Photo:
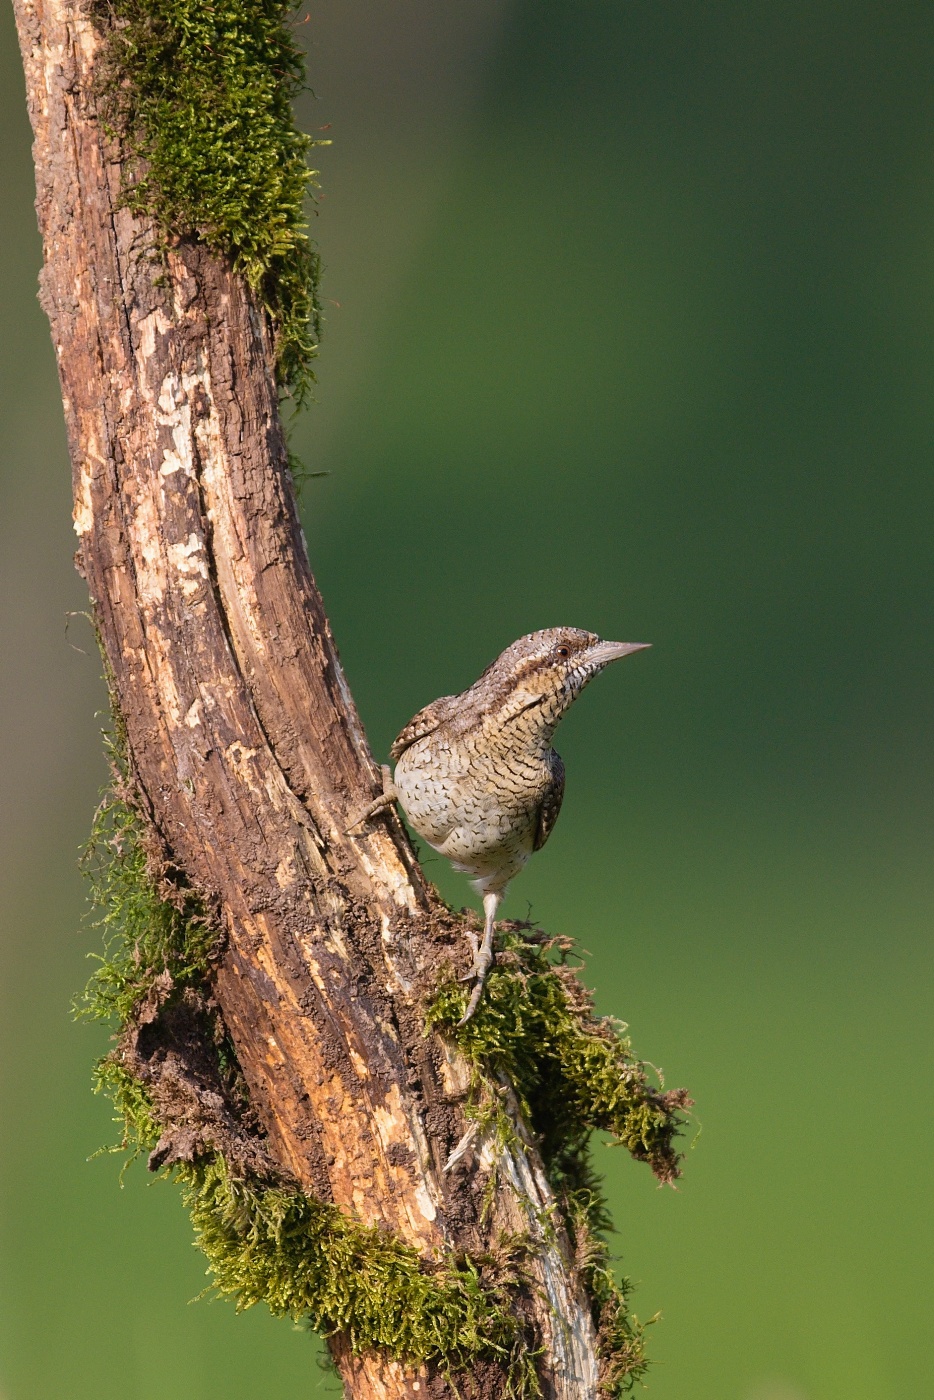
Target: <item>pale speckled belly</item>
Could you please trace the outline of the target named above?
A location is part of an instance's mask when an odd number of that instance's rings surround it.
[[[544,763],[530,757],[506,763],[488,755],[471,762],[468,755],[436,750],[431,756],[419,742],[401,756],[393,777],[404,812],[417,834],[460,870],[473,876],[478,889],[501,889],[521,870],[532,852],[538,812],[549,776]]]

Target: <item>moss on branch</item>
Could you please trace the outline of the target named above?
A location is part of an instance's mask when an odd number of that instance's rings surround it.
[[[602,1364],[601,1395],[609,1399],[631,1388],[646,1369],[642,1326],[628,1309],[629,1282],[613,1278],[605,1236],[611,1225],[588,1151],[593,1130],[607,1131],[665,1182],[679,1174],[674,1142],[687,1094],[654,1088],[617,1025],[593,1015],[590,997],[568,963],[571,943],[512,925],[499,934],[499,952],[474,1019],[454,1030],[464,1006],[465,989],[452,980],[438,989],[426,1013],[426,1032],[437,1026],[453,1036],[472,1067],[470,1117],[506,1142],[515,1131],[502,1103],[502,1087],[509,1084],[528,1127],[538,1140],[592,1306]],[[494,1256],[427,1261],[401,1242],[305,1195],[291,1183],[236,1167],[202,1139],[191,1161],[175,1160],[162,1173],[178,1181],[216,1289],[244,1308],[264,1301],[273,1313],[303,1319],[324,1335],[344,1331],[355,1351],[376,1349],[401,1362],[431,1364],[452,1375],[487,1360],[502,1365],[515,1400],[532,1400],[539,1392],[534,1356],[515,1305],[527,1243],[503,1241]],[[137,800],[123,732],[117,723],[106,737],[113,777],[94,822],[88,866],[92,882],[92,921],[103,930],[106,948],[78,1009],[115,1025],[119,1047],[97,1065],[95,1088],[111,1095],[124,1130],[118,1150],[153,1153],[171,1127],[124,1053],[142,1016],[170,1018],[177,999],[195,993],[208,978],[217,938],[203,905],[164,861]],[[232,1046],[217,1038],[218,1082],[230,1078]]]
[[[217,929],[204,905],[166,858],[139,807],[130,774],[126,738],[114,707],[111,729],[104,731],[104,744],[112,776],[97,808],[83,859],[90,886],[89,923],[102,932],[103,953],[89,955],[98,965],[74,1006],[78,1015],[125,1027],[160,979],[181,987],[203,981],[219,939]]]
[[[316,1201],[292,1185],[235,1176],[221,1154],[208,1154],[193,1162],[176,1162],[162,1173],[180,1183],[198,1245],[207,1259],[214,1291],[233,1299],[239,1311],[264,1302],[273,1314],[305,1322],[325,1337],[342,1331],[356,1353],[375,1350],[408,1365],[430,1364],[451,1377],[483,1360],[499,1363],[508,1378],[503,1400],[534,1400],[541,1393],[533,1361],[513,1304],[513,1289],[521,1279],[525,1248],[521,1242],[504,1242],[496,1254],[477,1260],[453,1256],[433,1264],[393,1236],[352,1219],[332,1204]],[[154,1150],[163,1127],[145,1087],[123,1068],[117,1056],[109,1056],[98,1067],[96,1088],[111,1095],[123,1127],[122,1141],[114,1150],[137,1154]]]
[[[517,924],[499,932],[497,960],[487,977],[477,1013],[463,1026],[456,1025],[466,1007],[467,991],[453,979],[441,988],[428,1010],[427,1026],[451,1026],[454,1040],[481,1077],[494,1072],[512,1085],[551,1171],[563,1174],[563,1162],[593,1130],[605,1130],[637,1159],[647,1161],[660,1182],[671,1183],[680,1175],[679,1156],[673,1144],[682,1123],[678,1110],[691,1104],[684,1090],[665,1091],[651,1084],[643,1063],[634,1058],[630,1041],[617,1022],[593,1015],[592,998],[567,960],[574,947],[571,939],[547,936]]]
[[[450,1257],[433,1267],[398,1239],[353,1220],[333,1205],[316,1202],[300,1191],[233,1181],[221,1158],[186,1170],[182,1180],[198,1243],[208,1259],[215,1289],[235,1298],[240,1308],[264,1301],[273,1313],[306,1320],[323,1335],[345,1332],[355,1353],[374,1349],[407,1364],[432,1363],[452,1375],[482,1359],[501,1363],[510,1379],[510,1392],[518,1397],[538,1395],[538,1386],[513,1305],[512,1288],[518,1279],[523,1251],[506,1249],[482,1261]]]
[[[124,199],[135,212],[153,217],[168,235],[197,237],[218,253],[229,257],[268,311],[274,334],[278,378],[283,389],[300,401],[313,383],[312,363],[320,334],[319,261],[308,235],[304,200],[317,175],[306,164],[311,147],[323,144],[302,133],[295,124],[291,101],[305,86],[304,55],[289,26],[295,6],[288,0],[94,0],[91,9],[105,38],[97,82],[98,103],[107,127],[121,139],[124,152]]]
[[[472,1066],[469,1114],[484,1132],[502,1141],[514,1132],[501,1099],[505,1085],[516,1096],[526,1124],[541,1149],[548,1177],[561,1205],[579,1268],[591,1300],[601,1360],[601,1395],[613,1398],[630,1387],[645,1374],[644,1328],[628,1310],[629,1280],[614,1278],[607,1241],[611,1223],[601,1185],[590,1158],[592,1133],[602,1130],[639,1160],[647,1162],[661,1183],[673,1183],[681,1173],[675,1143],[691,1101],[684,1089],[666,1091],[652,1083],[618,1022],[594,1016],[591,996],[567,961],[574,944],[567,938],[550,938],[526,926],[514,925],[500,929],[496,963],[488,973],[478,1010],[464,1026],[458,1026],[469,993],[453,979],[443,984],[427,1011],[427,1027],[445,1028]]]

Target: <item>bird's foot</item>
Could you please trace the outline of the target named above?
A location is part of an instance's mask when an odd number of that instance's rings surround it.
[[[474,931],[467,931],[466,937],[470,945],[473,958],[473,963],[470,971],[458,979],[461,983],[472,982],[477,974],[476,969],[478,965],[480,956],[480,938]]]
[[[381,812],[390,808],[397,799],[398,793],[393,783],[390,768],[386,765],[381,765],[381,774],[383,790],[345,830],[345,836],[353,833],[355,829],[364,825]]]
[[[474,985],[464,1014],[457,1024],[457,1028],[464,1026],[472,1017],[479,1003],[483,988],[486,974],[493,960],[493,952],[491,944],[485,941],[478,953],[475,949],[474,963],[468,976],[459,979],[463,982],[473,981]]]
[[[474,953],[473,967],[465,981],[475,981],[464,1015],[457,1024],[458,1028],[463,1026],[473,1015],[479,1002],[487,972],[493,959],[493,943],[495,914],[503,896],[503,891],[492,891],[486,890],[483,896],[485,919],[483,938],[478,950],[476,944],[476,937],[473,933],[468,934]]]
[[[456,1024],[456,1028],[461,1028],[471,1019],[479,1003],[483,988],[485,974],[478,977],[473,989],[465,1011],[463,1016]]]

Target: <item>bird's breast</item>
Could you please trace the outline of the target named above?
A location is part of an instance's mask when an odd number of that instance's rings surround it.
[[[419,836],[450,859],[472,870],[471,863],[495,858],[496,851],[522,853],[522,863],[532,849],[537,815],[552,776],[545,757],[522,751],[499,752],[470,743],[447,746],[433,744],[428,740],[418,742],[400,756],[393,778],[406,816]]]

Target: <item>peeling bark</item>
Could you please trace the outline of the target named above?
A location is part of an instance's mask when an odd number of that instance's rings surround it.
[[[598,1372],[591,1315],[560,1237],[542,1231],[553,1204],[540,1159],[531,1144],[501,1154],[493,1211],[481,1222],[480,1200],[491,1153],[466,1151],[452,1171],[442,1169],[467,1129],[462,1109],[469,1071],[441,1037],[424,1037],[418,996],[441,964],[466,958],[462,927],[435,901],[394,815],[349,838],[345,829],[380,787],[309,566],[288,470],[266,318],[232,269],[194,241],[179,241],[156,259],[157,232],[120,205],[120,164],[95,120],[91,96],[98,36],[79,6],[64,0],[15,0],[35,142],[39,221],[46,250],[40,288],[57,354],[73,466],[77,563],[90,589],[127,730],[134,772],[155,830],[178,866],[219,912],[228,943],[212,989],[234,1044],[265,1141],[254,1149],[308,1192],[398,1236],[433,1261],[449,1250],[490,1251],[503,1233],[528,1232],[537,1244],[521,1304],[543,1344],[541,1383],[549,1400],[595,1400]],[[355,1358],[341,1335],[331,1345],[348,1394],[363,1400],[452,1394],[442,1377],[406,1369],[375,1354]],[[463,1381],[463,1392],[490,1399],[503,1393],[504,1374],[486,1365]],[[163,1160],[196,1148],[194,1137],[160,1143]]]

